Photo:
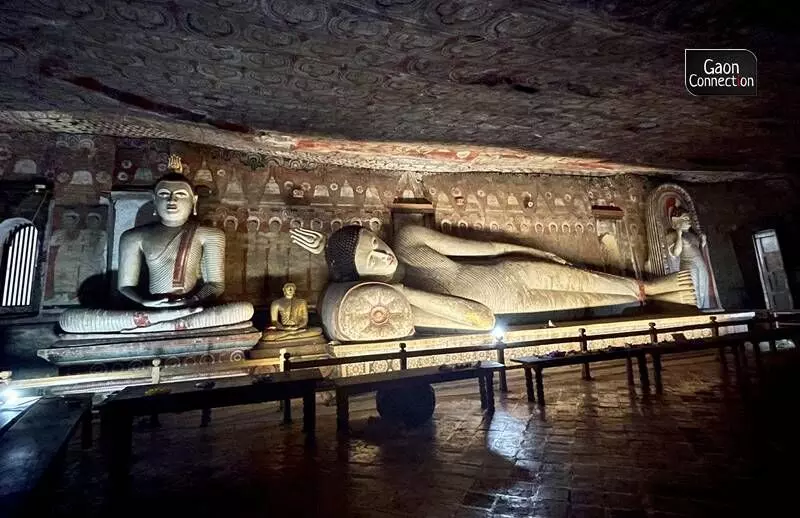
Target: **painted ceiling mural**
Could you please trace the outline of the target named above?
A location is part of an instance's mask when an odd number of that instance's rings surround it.
[[[766,29],[745,26],[742,2],[651,0],[631,6],[621,3],[569,0],[534,2],[507,0],[189,0],[162,2],[139,0],[5,0],[0,7],[0,128],[175,139],[355,167],[433,171],[525,171],[617,173],[622,171],[687,170],[781,171],[798,162],[794,144],[800,110],[793,92],[799,74],[790,49],[797,48],[797,36],[783,33],[767,3],[757,12]],[[692,98],[683,87],[683,48],[692,46],[747,47],[759,56],[759,97]]]

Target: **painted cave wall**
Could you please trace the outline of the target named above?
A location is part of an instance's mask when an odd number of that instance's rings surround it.
[[[165,172],[169,153],[182,155],[186,176],[205,188],[198,207],[200,221],[224,229],[227,235],[226,299],[251,301],[262,306],[280,295],[280,288],[288,279],[297,284],[299,293],[313,303],[328,279],[323,258],[289,245],[289,229],[297,225],[328,233],[345,224],[365,225],[390,239],[392,202],[397,199],[425,196],[434,203],[436,225],[445,232],[470,237],[513,241],[555,252],[569,260],[608,272],[638,274],[646,258],[643,202],[650,185],[643,177],[599,178],[496,174],[401,174],[397,172],[326,166],[162,140],[140,140],[68,135],[24,133],[0,136],[0,168],[3,180],[22,180],[43,177],[54,182],[54,205],[50,221],[44,307],[63,307],[82,303],[103,304],[111,290],[107,285],[114,275],[103,275],[115,251],[113,232],[115,211],[119,228],[119,200],[143,197],[141,192]],[[619,220],[593,216],[592,206],[617,205],[624,216]],[[127,225],[153,220],[152,204],[143,204]]]
[[[25,133],[0,135],[0,181],[46,178],[54,183],[53,209],[50,215],[43,308],[60,308],[83,303],[102,307],[112,303],[113,269],[106,271],[115,253],[114,231],[153,220],[153,209],[142,192],[164,173],[170,152],[182,156],[186,175],[207,192],[200,198],[198,219],[227,233],[227,300],[249,300],[261,307],[280,295],[280,288],[288,279],[297,284],[299,294],[314,303],[327,278],[324,260],[289,244],[289,228],[298,225],[328,233],[350,222],[370,227],[384,237],[391,238],[391,204],[395,199],[426,197],[435,205],[435,225],[445,232],[470,237],[511,241],[554,252],[571,261],[602,271],[641,277],[647,257],[644,217],[646,196],[658,182],[641,176],[598,177],[496,174],[414,174],[321,165],[165,140],[141,140],[72,135]],[[747,256],[745,234],[780,222],[784,232],[795,205],[788,187],[778,182],[740,182],[732,184],[687,184],[708,237],[723,304],[728,309],[759,306],[758,285],[753,283],[754,257]],[[134,214],[123,215],[122,207],[127,199],[138,199]],[[592,206],[621,208],[618,217]]]

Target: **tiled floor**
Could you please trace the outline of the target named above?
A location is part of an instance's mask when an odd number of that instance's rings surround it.
[[[800,362],[790,353],[768,359],[765,375],[738,379],[731,367],[724,371],[712,355],[666,360],[664,374],[665,392],[659,395],[628,390],[622,365],[593,370],[595,381],[583,382],[577,369],[554,371],[546,380],[548,403],[545,412],[527,403],[519,370],[509,380],[511,392],[502,399],[493,418],[483,418],[474,384],[458,384],[437,391],[438,405],[432,425],[404,432],[377,420],[372,397],[360,399],[351,406],[354,433],[344,439],[336,437],[333,407],[320,406],[318,444],[314,450],[305,449],[299,421],[287,428],[281,425],[276,405],[267,404],[216,410],[209,428],[198,428],[199,413],[163,416],[161,428],[151,429],[142,421],[135,431],[131,495],[123,501],[111,502],[104,497],[105,471],[97,448],[83,454],[76,443],[69,451],[65,475],[48,508],[57,516],[168,516],[269,517],[278,516],[431,517],[524,516],[563,517],[792,516],[798,511],[778,507],[797,495],[798,377]]]

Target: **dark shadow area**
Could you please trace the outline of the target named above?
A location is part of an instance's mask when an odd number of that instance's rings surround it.
[[[83,281],[78,289],[77,295],[80,306],[85,308],[100,309],[107,309],[109,302],[109,289],[108,276],[104,274],[98,274],[90,277]]]

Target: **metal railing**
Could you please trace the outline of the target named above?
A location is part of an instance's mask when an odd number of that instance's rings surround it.
[[[552,338],[510,343],[499,342],[490,344],[408,351],[405,343],[401,343],[397,351],[373,354],[319,359],[293,359],[290,353],[283,354],[283,358],[275,358],[216,364],[201,368],[185,366],[165,367],[159,359],[153,360],[152,367],[125,370],[117,372],[67,375],[31,379],[13,380],[10,372],[0,373],[0,384],[17,389],[37,389],[50,390],[65,386],[64,393],[91,392],[107,392],[133,385],[155,384],[246,375],[259,368],[277,367],[282,370],[338,366],[350,364],[397,360],[401,370],[406,370],[410,359],[465,353],[494,353],[498,362],[505,364],[507,351],[522,348],[574,344],[579,344],[580,350],[587,351],[591,341],[621,339],[640,336],[649,336],[650,343],[657,343],[659,335],[711,328],[712,337],[718,337],[720,327],[747,325],[749,329],[776,329],[781,326],[795,328],[800,324],[800,312],[769,312],[752,319],[730,320],[720,324],[712,314],[707,323],[661,328],[657,328],[655,323],[650,322],[647,329],[591,335],[587,334],[585,328],[580,328],[578,334],[573,337]],[[503,392],[507,390],[506,370],[521,368],[517,365],[507,365],[500,373],[500,387]],[[769,339],[770,351],[778,350],[775,339]],[[582,372],[585,378],[591,377],[588,363]]]
[[[492,344],[408,351],[405,343],[400,343],[398,351],[341,357],[324,358],[320,359],[294,360],[291,354],[287,352],[283,354],[282,370],[287,371],[306,368],[328,367],[379,361],[399,361],[401,371],[408,369],[408,359],[455,354],[495,352],[497,362],[505,365],[505,369],[499,372],[500,391],[507,392],[506,370],[521,368],[521,365],[506,365],[506,350],[557,345],[578,344],[582,352],[588,352],[590,341],[621,339],[648,335],[650,344],[659,344],[659,335],[678,333],[687,331],[709,329],[713,338],[720,337],[720,327],[727,327],[747,325],[751,334],[757,326],[764,326],[771,330],[778,328],[779,323],[791,322],[791,318],[783,319],[772,313],[750,319],[731,320],[719,323],[716,315],[710,315],[708,323],[658,328],[655,322],[649,322],[647,329],[632,331],[588,335],[585,328],[580,328],[577,336],[543,339],[510,343],[505,343],[499,340]],[[582,368],[583,379],[591,379],[590,366],[587,362]],[[776,350],[776,343],[773,337],[769,342],[771,351]],[[791,317],[800,317],[800,313],[793,313]]]
[[[279,367],[281,362],[279,358],[234,361],[199,366],[164,366],[161,359],[152,359],[152,366],[111,372],[76,374],[14,380],[10,371],[0,373],[0,386],[4,385],[17,390],[50,390],[61,394],[74,393],[109,392],[130,386],[235,377],[251,374],[257,369]]]

